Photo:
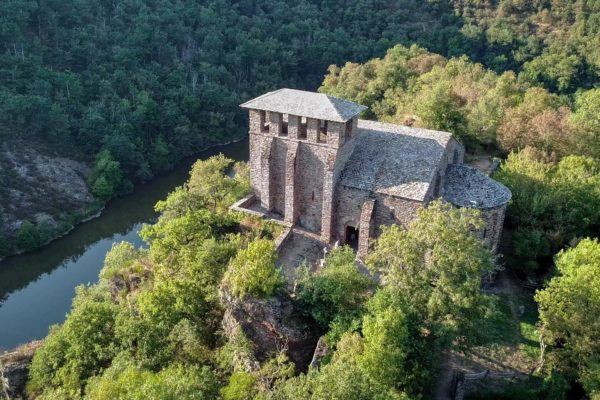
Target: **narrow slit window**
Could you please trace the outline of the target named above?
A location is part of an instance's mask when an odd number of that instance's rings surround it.
[[[305,117],[301,117],[300,119],[298,135],[299,135],[299,139],[307,139],[307,118]]]
[[[353,131],[353,121],[352,119],[348,121],[347,121],[345,125],[345,135],[346,139],[348,139],[352,138]]]
[[[318,141],[319,142],[323,143],[327,142],[327,128],[328,124],[326,120],[320,120],[319,124]]]
[[[288,114],[283,114],[282,121],[282,134],[283,136],[287,136],[288,134],[288,120],[289,122]]]
[[[269,131],[269,123],[268,118],[269,116],[266,111],[262,110],[260,112],[261,132],[266,133]]]

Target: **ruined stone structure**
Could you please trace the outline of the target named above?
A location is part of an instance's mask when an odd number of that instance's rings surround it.
[[[242,104],[249,112],[250,157],[252,196],[238,203],[237,207],[272,218],[316,235],[325,245],[337,242],[351,245],[357,249],[359,257],[366,256],[371,238],[377,237],[382,225],[396,224],[405,225],[416,217],[416,209],[440,197],[458,207],[479,208],[487,226],[477,234],[487,242],[492,250],[496,251],[501,234],[506,206],[511,196],[509,189],[474,168],[463,164],[464,147],[448,133],[357,119],[359,115],[366,107],[324,94],[282,88]]]

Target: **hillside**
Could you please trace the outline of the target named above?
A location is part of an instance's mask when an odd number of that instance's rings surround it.
[[[172,166],[176,160],[208,144],[243,134],[247,123],[238,103],[279,86],[310,88],[369,106],[362,118],[451,132],[467,147],[466,162],[497,157],[493,177],[512,190],[499,257],[472,233],[484,225],[476,208],[455,208],[443,201],[432,201],[406,226],[384,227],[363,264],[349,246],[334,246],[317,267],[302,263],[291,283],[287,281],[277,253],[277,240],[287,228],[275,222],[234,211],[229,207],[250,192],[249,167],[218,155],[194,164],[188,181],[155,206],[161,217],[141,230],[146,248],[116,242],[107,256],[97,284],[79,287],[64,324],[52,328],[42,344],[26,350],[29,373],[24,395],[33,399],[213,399],[217,400],[426,399],[449,393],[449,384],[478,376],[466,390],[466,399],[600,399],[600,390],[600,160],[600,3],[593,0],[440,0],[271,2],[212,0],[201,5],[185,0],[95,2],[80,0],[71,8],[54,1],[43,3],[16,1],[2,3],[4,53],[0,62],[0,139],[14,134],[19,151],[7,144],[0,159],[5,185],[19,186],[18,172],[28,185],[20,189],[35,201],[33,186],[45,170],[31,160],[52,158],[82,191],[81,200],[108,199]],[[6,168],[12,158],[24,167]]]
[[[4,44],[0,50],[0,140],[17,139],[25,153],[29,147],[48,149],[44,156],[55,153],[84,162],[91,171],[85,178],[93,194],[102,201],[129,190],[132,182],[144,181],[173,167],[178,160],[208,146],[229,141],[245,134],[245,117],[238,108],[243,99],[279,86],[316,87],[329,64],[346,60],[363,60],[382,53],[393,43],[415,41],[437,47],[442,46],[437,29],[429,33],[423,30],[424,25],[443,27],[444,15],[450,13],[452,7],[416,0],[388,2],[376,0],[364,2],[293,2],[286,0],[265,3],[246,1],[213,0],[205,2],[163,0],[104,2],[81,0],[66,6],[60,1],[41,2],[18,0],[0,4],[0,42]],[[14,226],[0,226],[0,232],[8,239],[10,252],[14,242]],[[7,170],[1,170],[7,191],[21,190],[11,179]],[[20,218],[8,207],[0,217],[7,225]],[[33,211],[24,217],[35,225],[38,219]],[[50,193],[50,203],[58,203],[60,199]],[[5,196],[1,203],[11,202]],[[406,15],[418,16],[407,20]]]
[[[174,166],[178,159],[211,145],[244,135],[245,117],[236,106],[245,99],[281,86],[316,89],[328,65],[349,61],[360,62],[382,55],[395,44],[416,44],[446,57],[464,55],[500,73],[509,69],[520,73],[520,80],[563,94],[594,86],[598,79],[598,4],[592,1],[452,1],[448,0],[344,1],[268,2],[215,0],[202,3],[166,0],[98,3],[90,0],[79,0],[66,8],[61,2],[16,1],[2,3],[0,40],[3,44],[0,55],[0,138],[17,138],[22,142],[50,149],[66,157],[84,161],[96,172],[86,178],[92,193],[102,201],[129,190],[132,182],[143,181]],[[12,228],[0,228],[13,245]],[[4,215],[0,220],[15,220],[15,215]],[[34,213],[26,218],[35,223]]]

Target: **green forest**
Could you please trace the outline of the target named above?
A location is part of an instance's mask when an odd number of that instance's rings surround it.
[[[318,272],[303,270],[290,293],[276,261],[274,242],[282,227],[228,210],[229,206],[249,192],[248,166],[219,156],[195,163],[188,181],[155,206],[161,218],[141,230],[146,248],[116,242],[106,258],[98,284],[79,288],[65,323],[52,329],[33,359],[26,394],[37,399],[218,399],[230,400],[339,399],[433,399],[447,353],[515,360],[531,368],[530,374],[478,399],[600,399],[600,176],[600,2],[593,0],[366,0],[285,2],[159,0],[46,2],[14,0],[1,3],[0,108],[0,139],[39,141],[72,157],[95,163],[88,182],[96,195],[106,200],[173,166],[182,157],[204,147],[243,136],[248,121],[237,105],[250,97],[284,86],[316,90],[369,106],[364,118],[452,132],[467,147],[467,160],[490,153],[501,161],[493,176],[513,191],[506,222],[508,254],[500,262],[470,232],[483,224],[478,212],[433,201],[406,229],[388,227],[376,241],[366,263],[368,275],[357,268],[351,248],[334,248]],[[323,338],[330,351],[318,368],[297,367],[284,348],[258,356],[242,329],[223,329],[232,307],[244,301],[266,306],[285,300],[297,311],[300,327]],[[500,265],[522,282],[534,282],[537,290],[515,290],[512,296],[481,291],[482,279]]]
[[[474,1],[443,0],[279,1],[272,2],[215,0],[199,2],[181,0],[77,1],[72,2],[11,0],[0,3],[0,139],[33,143],[73,159],[82,160],[94,166],[88,177],[90,189],[100,202],[131,190],[133,183],[142,182],[173,167],[183,157],[211,145],[244,137],[247,119],[238,106],[244,100],[283,86],[313,90],[319,86],[329,65],[365,61],[382,56],[395,44],[415,45],[446,58],[465,56],[499,74],[512,70],[521,84],[543,87],[573,106],[580,91],[591,89],[597,84],[600,61],[597,50],[599,39],[598,3],[593,0],[530,0]],[[11,246],[31,250],[47,240],[47,228],[26,226],[20,241],[12,237]],[[481,136],[484,142],[494,141],[496,124],[477,127],[469,135]],[[360,99],[371,105],[387,88],[366,89]],[[450,125],[463,137],[474,127],[456,120]],[[579,102],[593,106],[593,93]],[[555,115],[543,122],[559,125]],[[0,187],[9,177],[0,171]],[[0,238],[0,255],[6,246]],[[393,75],[386,85],[394,86]],[[376,114],[397,112],[390,109]]]

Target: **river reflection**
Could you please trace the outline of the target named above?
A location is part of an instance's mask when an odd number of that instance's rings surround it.
[[[144,223],[152,222],[157,216],[153,209],[156,202],[165,198],[167,194],[187,180],[191,165],[199,158],[204,158],[220,153],[236,160],[248,160],[248,141],[244,140],[233,144],[216,147],[184,160],[173,171],[136,188],[132,194],[110,202],[100,217],[80,225],[68,234],[36,252],[8,258],[0,263],[0,351],[8,349],[29,341],[42,338],[47,334],[50,325],[63,322],[66,314],[70,308],[76,285],[96,282],[106,253],[114,242],[126,240],[138,246],[143,244],[138,233]]]

